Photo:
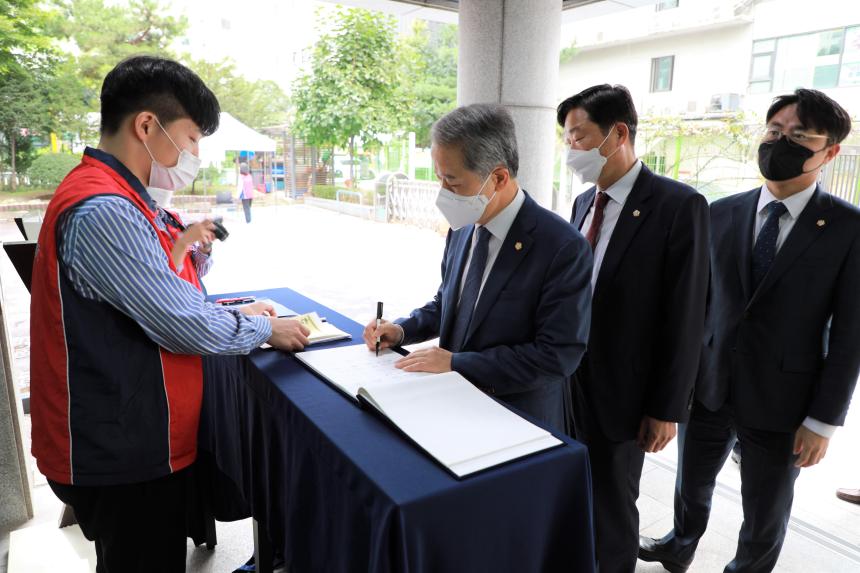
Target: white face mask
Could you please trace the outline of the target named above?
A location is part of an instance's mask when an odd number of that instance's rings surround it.
[[[491,198],[483,195],[483,188],[492,176],[492,172],[484,181],[478,193],[471,196],[462,196],[441,187],[437,196],[436,205],[448,222],[453,230],[457,230],[465,226],[476,223],[480,219],[489,203],[495,195],[495,190]]]
[[[169,208],[171,204],[173,193],[173,191],[150,186],[151,187],[147,187],[147,191],[150,196],[157,204],[163,208]]]
[[[566,165],[582,183],[596,183],[608,158],[612,156],[617,150],[613,151],[610,155],[605,157],[601,155],[599,150],[606,141],[611,133],[611,130],[598,147],[587,150],[567,149]]]
[[[188,151],[178,147],[156,117],[156,122],[180,154],[174,167],[167,167],[157,161],[144,141],[143,144],[152,158],[152,162],[148,189],[155,188],[172,192],[183,188],[192,183],[198,173],[201,164],[201,160]]]

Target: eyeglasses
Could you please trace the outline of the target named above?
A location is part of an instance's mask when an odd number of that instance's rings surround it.
[[[824,140],[829,142],[829,137],[826,135],[806,132],[799,130],[795,130],[787,133],[783,131],[775,126],[767,126],[763,131],[761,138],[763,142],[772,143],[778,140],[781,136],[785,136],[788,142],[800,146],[808,147],[810,144]]]

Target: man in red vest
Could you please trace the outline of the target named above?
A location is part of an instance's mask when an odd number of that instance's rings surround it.
[[[173,61],[154,57],[133,57],[118,64],[105,78],[101,93],[101,136],[97,149],[87,148],[81,162],[61,183],[48,207],[39,238],[33,276],[31,311],[31,401],[33,454],[57,497],[72,507],[85,535],[95,542],[99,573],[142,571],[185,571],[185,497],[187,468],[194,462],[202,391],[201,354],[243,354],[265,342],[293,351],[307,344],[307,331],[296,321],[273,318],[271,309],[259,304],[240,311],[205,302],[197,271],[209,266],[211,230],[205,223],[185,229],[176,217],[163,210],[152,197],[162,198],[194,181],[200,161],[197,157],[199,140],[217,129],[220,109],[216,97],[192,71]]]

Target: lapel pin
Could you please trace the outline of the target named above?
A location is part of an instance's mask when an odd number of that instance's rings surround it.
[[[827,222],[823,219],[819,219],[816,224],[817,224],[818,227],[823,227],[826,223]]]
[[[520,251],[522,248],[522,243],[518,241],[519,242],[516,242],[514,246],[515,250]]]
[[[636,210],[634,210],[632,214],[633,214],[634,217],[639,217],[641,213],[638,209]]]

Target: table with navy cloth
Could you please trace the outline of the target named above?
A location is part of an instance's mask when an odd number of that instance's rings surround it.
[[[253,516],[276,548],[282,550],[290,573],[323,571],[414,572],[539,572],[560,571],[583,573],[594,571],[590,473],[585,446],[561,434],[564,445],[458,480],[379,417],[340,394],[287,353],[274,350],[256,350],[248,356],[210,356],[204,359],[204,392],[199,445],[201,457],[213,466],[210,497],[215,518],[230,520]],[[352,336],[352,340],[326,344],[318,348],[361,343],[362,326],[292,290],[285,288],[254,292],[258,298],[270,298],[300,313],[315,311]]]

